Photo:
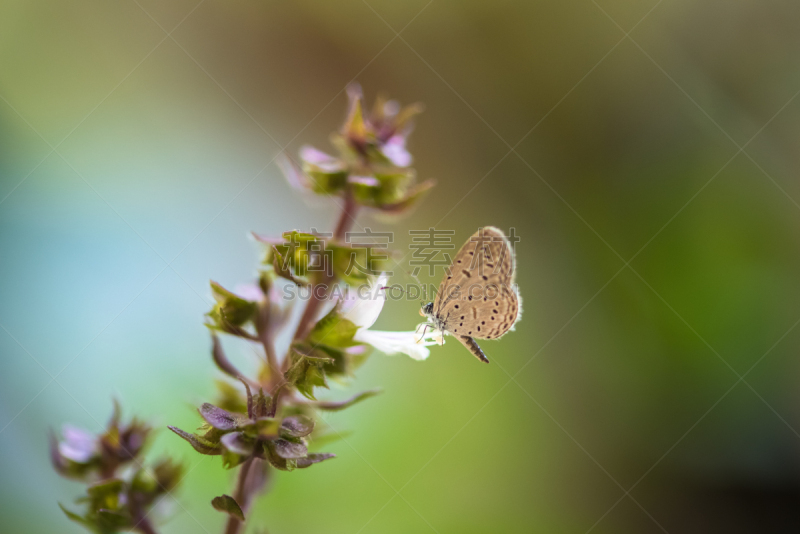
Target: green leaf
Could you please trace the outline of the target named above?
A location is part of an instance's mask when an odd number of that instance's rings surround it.
[[[217,283],[213,281],[210,282],[213,296],[218,303],[222,318],[228,323],[235,326],[241,326],[254,318],[258,308],[256,303],[244,299],[227,290]]]
[[[339,381],[341,383],[346,383],[346,379],[353,377],[355,371],[367,358],[372,350],[372,347],[365,345],[355,345],[347,349],[339,349],[323,345],[318,345],[317,350],[325,353],[331,357],[333,361],[327,364],[323,367],[326,377]]]
[[[304,352],[300,350],[297,352],[301,352],[306,362],[311,363],[318,365],[329,365],[334,363],[334,359],[326,354],[325,351],[317,350],[313,350],[308,352]]]
[[[359,328],[349,320],[341,317],[337,306],[330,312],[317,323],[309,334],[307,340],[312,346],[323,345],[338,348],[346,348],[354,345],[353,338]]]
[[[176,462],[169,458],[164,458],[159,461],[151,468],[142,468],[137,470],[132,477],[130,484],[130,491],[147,495],[149,499],[174,489],[178,485],[184,472],[184,466]]]
[[[354,431],[348,430],[344,430],[342,431],[328,432],[320,434],[319,433],[314,435],[313,446],[316,448],[330,444],[346,438],[352,435]]]
[[[131,517],[127,511],[120,511],[104,509],[97,510],[97,522],[103,532],[115,532],[119,530],[129,528],[132,526]]]
[[[335,378],[349,375],[348,374],[348,359],[344,350],[334,348],[322,345],[319,345],[316,350],[327,355],[327,360],[324,365],[323,369],[327,377]]]
[[[293,273],[291,267],[291,263],[287,262],[283,255],[277,247],[273,245],[272,247],[271,262],[274,273],[281,277],[289,280],[299,286],[304,286],[308,285],[308,281],[300,278]]]
[[[223,467],[226,469],[231,469],[240,465],[247,459],[247,456],[237,454],[224,449],[221,455],[222,459]]]
[[[259,341],[258,337],[254,335],[242,327],[229,322],[222,306],[218,304],[213,307],[206,315],[210,321],[204,324],[208,328],[213,332],[215,331],[222,332],[254,341]]]
[[[302,394],[308,398],[314,399],[313,391],[315,387],[328,387],[322,367],[329,359],[324,354],[318,355],[318,351],[309,351],[308,354],[300,351],[303,347],[295,347],[290,354],[291,358],[291,364],[284,376],[288,383],[292,385]]]
[[[267,394],[264,393],[262,388],[254,398],[254,414],[257,418],[261,418],[266,416],[269,410],[271,403],[271,397]]]
[[[77,514],[67,509],[60,503],[57,503],[63,512],[69,519],[82,525],[93,531],[96,530],[93,524],[84,518]]]
[[[120,507],[120,495],[124,486],[124,482],[120,479],[113,478],[111,479],[103,480],[92,485],[87,488],[87,494],[90,501],[92,510],[106,509],[115,510]]]
[[[182,480],[185,469],[184,465],[176,462],[169,458],[161,459],[153,468],[152,471],[158,486],[157,493],[160,493],[172,491]]]
[[[366,399],[380,394],[383,390],[377,389],[365,391],[343,401],[319,401],[310,404],[316,408],[328,411],[340,411],[350,407]]]
[[[255,425],[258,437],[262,439],[274,439],[280,434],[281,424],[279,420],[274,418],[264,417],[258,419]]]
[[[335,454],[329,453],[312,453],[303,458],[298,459],[296,465],[297,468],[306,468],[312,465],[335,457]]]
[[[343,133],[350,139],[363,141],[366,137],[367,132],[367,128],[365,123],[362,109],[361,98],[359,97],[353,99],[349,114],[343,129]]]
[[[206,455],[217,455],[221,454],[221,447],[219,443],[214,443],[203,437],[188,433],[174,426],[168,426],[168,428],[191,444],[196,451]]]
[[[303,245],[307,245],[309,243],[315,243],[320,241],[323,239],[320,236],[312,233],[305,232],[301,232],[296,230],[284,232],[281,235],[284,240],[288,243],[298,243]]]
[[[436,184],[435,180],[426,180],[426,181],[416,185],[407,192],[404,198],[394,203],[385,204],[378,207],[384,212],[395,215],[403,215],[409,213],[416,205],[420,203],[429,192]]]
[[[219,392],[215,403],[220,407],[230,412],[239,413],[245,412],[247,410],[247,406],[243,399],[239,389],[231,384],[221,380],[217,380],[215,383]]]
[[[303,170],[310,179],[312,185],[312,189],[315,193],[327,195],[332,195],[338,193],[346,186],[348,174],[346,171],[327,172],[315,165],[305,162],[303,163]]]
[[[313,390],[316,387],[321,387],[328,388],[324,373],[321,368],[315,365],[309,365],[302,381],[295,383],[295,385],[302,394],[308,398],[314,399]]]
[[[410,186],[414,180],[414,171],[410,169],[392,169],[384,173],[376,173],[374,178],[378,179],[380,186],[379,190],[373,199],[375,206],[381,206],[398,202],[405,197]]]
[[[377,208],[398,203],[408,196],[415,179],[414,169],[383,166],[377,169],[371,174],[367,176],[351,176],[349,180],[356,200],[361,205]],[[388,163],[384,155],[377,149],[370,153],[370,158],[376,163]]]
[[[350,246],[334,245],[328,246],[332,253],[332,266],[335,274],[344,282],[353,287],[366,283],[370,275],[377,275],[386,270],[389,262],[389,254],[387,249],[379,247],[360,244],[354,244]]]
[[[124,484],[123,480],[115,478],[111,478],[93,484],[87,488],[88,495],[93,498],[102,498],[106,495],[112,493],[115,495],[119,494]]]
[[[242,522],[245,521],[244,513],[239,505],[233,497],[225,494],[214,498],[211,502],[212,506],[217,510],[226,513]]]

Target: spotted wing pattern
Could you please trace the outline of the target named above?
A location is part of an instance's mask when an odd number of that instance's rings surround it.
[[[436,319],[445,331],[456,337],[477,357],[483,361],[488,361],[474,339],[497,339],[513,328],[521,313],[521,300],[514,284],[515,272],[515,260],[509,241],[499,229],[492,227],[485,227],[476,232],[457,253],[440,286],[434,303],[433,312]]]

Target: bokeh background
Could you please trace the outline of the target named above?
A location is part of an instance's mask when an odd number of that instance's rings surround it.
[[[385,393],[329,420],[351,436],[328,447],[339,458],[306,471],[278,474],[272,492],[254,505],[251,522],[274,533],[443,533],[796,532],[800,524],[800,422],[797,355],[800,339],[800,186],[797,175],[800,134],[800,3],[775,0],[430,1],[103,0],[3,0],[0,9],[0,513],[6,532],[81,532],[60,512],[83,488],[58,477],[47,462],[47,430],[69,422],[94,430],[109,417],[112,397],[155,424],[194,428],[193,406],[214,396],[209,337],[201,318],[209,307],[209,278],[230,287],[252,279],[261,252],[248,233],[332,227],[337,207],[330,202],[309,206],[288,187],[272,160],[283,147],[293,154],[305,142],[328,150],[327,136],[343,119],[348,81],[359,81],[370,101],[379,92],[427,105],[410,143],[420,178],[436,177],[440,184],[413,215],[391,226],[362,214],[359,224],[396,232],[396,249],[407,252],[408,229],[454,229],[459,242],[483,224],[518,229],[518,279],[525,302],[525,317],[515,333],[484,346],[494,363],[480,366],[457,342],[435,349],[426,363],[375,354],[361,371],[351,390],[381,386]],[[161,431],[152,452],[174,454],[192,467],[163,533],[220,531],[224,518],[207,503],[229,489],[232,475],[214,457],[200,457],[174,435]],[[417,302],[391,302],[377,326],[404,331],[417,325]],[[237,364],[254,366],[253,353],[230,346]]]

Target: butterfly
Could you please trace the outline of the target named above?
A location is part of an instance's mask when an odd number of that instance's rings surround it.
[[[485,227],[478,230],[458,251],[439,286],[434,302],[423,304],[419,314],[428,319],[424,325],[442,333],[454,336],[481,361],[488,363],[488,359],[475,339],[498,339],[511,330],[521,317],[521,298],[515,283],[515,257],[508,239],[497,227]]]

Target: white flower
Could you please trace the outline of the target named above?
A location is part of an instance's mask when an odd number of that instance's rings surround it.
[[[354,338],[354,340],[369,344],[378,350],[388,355],[399,353],[404,353],[416,360],[423,360],[428,358],[430,351],[426,346],[438,344],[435,340],[430,340],[420,339],[416,333],[412,331],[395,332],[364,329],[359,329]],[[427,333],[425,338],[428,338]]]
[[[366,295],[362,289],[357,292],[349,292],[340,302],[342,316],[355,324],[358,328],[353,340],[367,344],[388,355],[403,353],[416,360],[424,360],[429,356],[430,352],[427,346],[444,343],[440,333],[429,329],[421,336],[414,331],[405,331],[397,332],[370,330],[371,326],[376,322],[383,308],[386,298],[385,292],[382,288],[388,283],[388,277],[383,274],[376,279],[371,280],[369,290]]]

